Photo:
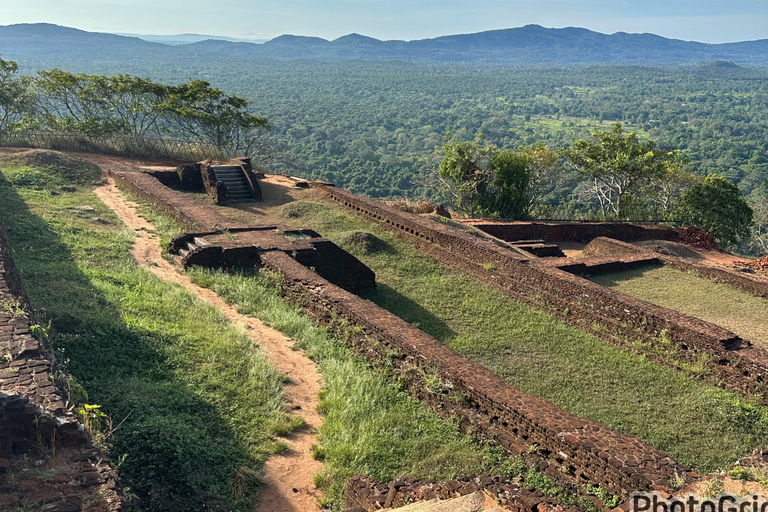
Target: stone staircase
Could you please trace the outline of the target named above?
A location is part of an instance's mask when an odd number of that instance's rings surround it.
[[[227,188],[226,197],[229,202],[254,201],[252,189],[243,170],[240,166],[213,166],[212,168],[217,180],[224,183]]]

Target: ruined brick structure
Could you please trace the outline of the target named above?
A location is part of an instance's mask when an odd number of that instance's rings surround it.
[[[171,241],[169,248],[171,254],[177,255],[177,263],[185,268],[192,265],[211,267],[261,266],[261,255],[273,251],[280,251],[291,256],[304,265],[314,268],[317,273],[343,288],[357,292],[375,287],[375,274],[359,260],[327,239],[310,229],[299,229],[276,225],[250,226],[245,224],[231,222],[210,207],[201,204],[186,194],[166,187],[156,178],[146,173],[110,172],[120,184],[165,212],[191,230]]]
[[[596,335],[618,345],[635,350],[627,341],[642,338],[655,344],[662,333],[670,337],[681,348],[680,357],[693,360],[700,351],[714,355],[710,369],[725,386],[748,395],[765,392],[765,380],[768,375],[768,350],[755,346],[731,332],[713,324],[605,288],[564,270],[552,266],[544,260],[533,260],[492,242],[421,216],[397,210],[375,200],[359,196],[333,186],[312,185],[339,204],[411,240],[419,249],[451,267],[474,277],[529,305],[544,310],[570,324],[591,332],[594,323],[603,327]],[[648,351],[650,358],[662,364],[671,364]],[[644,257],[657,258],[662,256],[645,254]]]
[[[544,399],[526,393],[510,385],[483,366],[469,361],[439,341],[378,306],[330,283],[280,251],[262,255],[265,267],[284,275],[283,292],[288,299],[306,309],[315,320],[338,329],[350,346],[377,365],[389,360],[397,367],[401,380],[412,395],[427,403],[440,415],[458,419],[463,428],[471,427],[482,434],[495,438],[508,454],[524,458],[555,478],[581,484],[600,485],[609,492],[625,497],[634,490],[666,489],[677,475],[692,480],[699,476],[641,440],[613,431],[591,420],[573,415]],[[431,389],[426,383],[426,375],[438,376],[443,384],[440,390]],[[350,324],[360,329],[349,331]]]
[[[171,249],[180,252],[189,241],[201,242],[198,257],[219,260],[227,250],[253,250],[254,246],[267,247],[272,243],[274,250],[263,250],[257,254],[261,265],[284,276],[281,285],[285,297],[305,308],[316,321],[338,330],[351,347],[377,366],[390,360],[407,390],[443,416],[458,419],[463,427],[495,439],[508,454],[518,456],[561,481],[569,481],[576,488],[585,483],[601,486],[609,492],[625,497],[633,490],[666,489],[675,478],[696,479],[698,475],[642,441],[613,431],[593,421],[570,414],[544,399],[522,392],[480,365],[471,362],[437,340],[391,313],[329,281],[280,246],[284,243],[277,226],[254,227],[228,222],[212,209],[199,204],[182,193],[170,190],[153,177],[136,173],[114,173],[114,178],[138,195],[163,209],[194,230],[213,223],[218,229],[193,232],[175,240]],[[509,252],[489,242],[480,244],[484,261],[501,261]],[[431,389],[425,384],[428,374],[443,383],[440,390]],[[431,241],[440,236],[451,237],[454,229],[429,233]],[[471,236],[465,247],[471,250],[478,244]],[[193,262],[195,250],[180,256]],[[418,238],[426,235],[400,224]],[[259,230],[270,235],[259,243]],[[309,238],[298,238],[299,243],[311,242],[312,232]],[[519,495],[525,504],[530,496],[524,493]],[[204,247],[215,247],[206,257]]]
[[[0,220],[0,346],[4,357],[0,361],[0,510],[19,510],[23,507],[62,512],[86,510],[100,512],[127,510],[116,473],[67,405],[67,396],[58,382],[63,376],[53,360],[48,344],[31,336],[33,322],[21,281],[11,256],[5,229]]]

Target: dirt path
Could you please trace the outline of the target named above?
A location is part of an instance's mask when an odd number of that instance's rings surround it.
[[[286,394],[290,406],[305,419],[307,426],[294,432],[285,438],[290,448],[285,453],[270,457],[265,464],[265,484],[257,512],[302,512],[319,510],[316,501],[321,495],[314,485],[312,477],[322,469],[321,463],[313,459],[311,446],[318,443],[315,433],[323,421],[317,410],[321,378],[313,362],[300,352],[292,349],[293,341],[278,331],[264,325],[260,320],[241,314],[213,291],[197,286],[185,275],[178,273],[175,268],[162,257],[158,237],[150,232],[155,228],[144,218],[139,216],[136,203],[129,201],[110,179],[107,184],[97,187],[94,193],[137,235],[130,251],[139,264],[149,269],[160,279],[181,285],[206,302],[216,307],[233,323],[244,327],[246,334],[264,351],[268,358],[280,371],[289,376],[290,381],[286,386]]]

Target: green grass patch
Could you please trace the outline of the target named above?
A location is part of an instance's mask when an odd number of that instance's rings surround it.
[[[731,286],[706,279],[693,272],[685,272],[665,266],[656,266],[592,277],[594,282],[661,306],[673,309],[729,329],[742,337],[768,348],[768,300],[736,289]]]
[[[511,299],[506,295],[436,262],[393,234],[382,230],[368,221],[337,210],[321,202],[300,201],[283,207],[294,212],[308,211],[312,214],[295,217],[285,216],[287,222],[314,229],[329,239],[340,242],[349,231],[367,231],[387,243],[390,251],[367,254],[347,246],[354,254],[376,272],[379,288],[366,297],[441,340],[461,354],[486,366],[510,383],[526,391],[546,398],[572,413],[590,418],[620,432],[638,437],[701,472],[709,472],[723,467],[765,443],[768,433],[768,411],[736,394],[687,379],[683,374],[655,364],[638,355],[621,349]]]
[[[240,330],[232,326],[218,310],[202,302],[181,287],[164,283],[137,265],[128,252],[134,235],[85,186],[79,191],[53,194],[55,184],[47,181],[45,187],[14,188],[4,176],[18,176],[20,168],[6,165],[0,168],[0,214],[6,221],[14,257],[40,322],[51,322],[51,342],[65,368],[88,391],[87,402],[98,404],[118,428],[108,440],[111,460],[122,460],[120,471],[131,495],[138,497],[131,506],[138,510],[251,510],[257,490],[253,479],[237,476],[258,474],[266,457],[282,447],[277,437],[295,428],[299,421],[287,413],[283,393],[284,377],[269,363]],[[245,498],[235,496],[244,490]]]

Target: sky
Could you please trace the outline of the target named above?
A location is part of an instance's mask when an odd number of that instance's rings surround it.
[[[382,39],[418,39],[535,24],[555,28],[571,26],[582,27],[605,33],[623,32],[650,32],[666,37],[712,43],[768,39],[768,0],[489,0],[482,0],[478,5],[468,0],[0,0],[0,25],[20,23],[48,22],[91,31],[119,33],[158,34],[196,33],[255,39],[268,39],[283,34],[309,35],[332,39],[354,32]]]

